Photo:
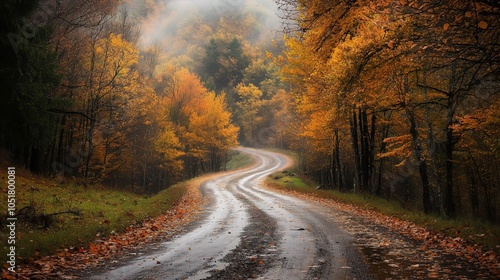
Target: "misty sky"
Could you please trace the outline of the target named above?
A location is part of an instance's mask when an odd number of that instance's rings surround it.
[[[203,18],[218,17],[226,13],[253,13],[259,15],[260,22],[265,29],[276,31],[280,28],[280,20],[277,15],[277,8],[273,0],[155,0],[128,0],[129,9],[137,16],[141,26],[141,45],[146,46],[153,42],[163,41],[169,37],[174,36],[178,27],[194,16],[198,16]]]

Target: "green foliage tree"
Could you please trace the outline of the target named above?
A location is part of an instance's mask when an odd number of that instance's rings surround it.
[[[240,101],[236,102],[239,110],[238,114],[242,128],[241,132],[242,134],[242,138],[247,145],[255,145],[256,143],[257,137],[256,133],[258,128],[263,121],[263,117],[259,115],[259,111],[260,111],[263,104],[262,98],[262,91],[257,87],[252,84],[249,85],[239,84],[235,89],[238,95]]]
[[[222,39],[211,39],[209,43],[205,46],[205,54],[202,60],[202,65],[199,71],[200,75],[209,87],[217,92],[226,91],[231,89],[243,80],[244,70],[250,65],[250,59],[244,53],[240,40],[236,38],[230,40]]]

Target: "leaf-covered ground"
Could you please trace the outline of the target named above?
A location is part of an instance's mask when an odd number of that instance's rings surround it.
[[[204,176],[189,181],[184,185],[176,188],[187,188],[186,192],[178,202],[167,212],[154,218],[149,218],[130,224],[124,231],[114,232],[108,236],[98,234],[95,241],[85,246],[75,246],[58,250],[57,254],[46,256],[39,255],[34,257],[30,257],[28,263],[16,266],[16,273],[7,272],[8,264],[2,266],[1,279],[67,279],[84,278],[88,274],[100,269],[104,269],[110,266],[135,257],[146,250],[154,249],[153,247],[161,241],[165,241],[179,234],[185,230],[185,226],[197,218],[206,203],[200,191],[199,187],[204,181],[224,173],[217,173]],[[236,160],[232,160],[228,163],[227,170],[244,170],[252,160],[247,156],[235,155]],[[155,199],[149,206],[157,209],[146,212],[158,212],[159,206],[155,203],[162,203],[161,198]],[[35,183],[28,180],[25,186]],[[103,220],[104,225],[110,220]],[[40,186],[45,185],[44,181]]]
[[[79,277],[83,271],[115,262],[119,259],[124,259],[135,256],[141,247],[159,240],[169,238],[179,233],[183,226],[192,221],[202,206],[203,201],[198,187],[201,183],[202,178],[190,182],[186,193],[178,203],[170,210],[166,213],[155,218],[149,218],[137,223],[133,223],[122,232],[112,234],[106,238],[99,238],[88,246],[84,247],[71,247],[61,250],[56,254],[51,256],[41,257],[25,265],[17,266],[15,274],[2,270],[2,279],[75,279]]]
[[[286,191],[286,194],[293,195],[329,207],[331,218],[355,236],[355,243],[363,255],[371,273],[378,279],[411,279],[415,278],[438,279],[498,279],[500,275],[499,257],[491,251],[485,251],[479,246],[454,237],[441,235],[403,220],[351,205],[298,192]],[[16,275],[3,271],[2,279],[73,279],[81,277],[82,273],[108,266],[120,261],[135,257],[141,249],[160,240],[165,240],[181,233],[185,225],[194,220],[200,212],[204,204],[198,188],[207,177],[192,181],[186,194],[177,205],[165,214],[153,219],[147,219],[139,223],[131,224],[124,232],[112,234],[111,237],[98,239],[87,247],[72,247],[61,250],[56,254],[48,257],[41,257],[26,265],[19,266]],[[248,268],[247,275],[252,276],[252,268],[256,271],[267,266],[269,260],[259,262],[259,258],[253,259],[237,260],[235,269]]]
[[[438,234],[409,222],[376,212],[333,200],[321,198],[311,194],[280,189],[272,189],[329,207],[332,218],[355,237],[355,243],[363,255],[371,273],[378,279],[500,279],[500,257],[493,252],[485,250],[477,244],[471,244],[460,238]]]

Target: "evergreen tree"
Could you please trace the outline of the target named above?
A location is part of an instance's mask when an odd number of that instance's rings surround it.
[[[229,91],[243,80],[244,70],[250,65],[250,59],[245,55],[240,41],[236,37],[230,41],[211,39],[209,43],[205,46],[205,55],[202,59],[202,66],[198,73],[203,79],[206,84],[209,88],[218,92],[225,91]]]
[[[1,25],[0,48],[3,57],[0,67],[0,85],[2,89],[2,102],[0,102],[0,129],[2,133],[0,137],[0,146],[11,152],[15,159],[37,173],[41,171],[44,155],[49,147],[55,128],[56,116],[48,111],[58,101],[50,95],[59,81],[54,60],[54,55],[49,48],[50,28],[46,26],[38,27],[33,23],[29,23],[27,19],[37,6],[37,1],[7,1],[1,3]]]

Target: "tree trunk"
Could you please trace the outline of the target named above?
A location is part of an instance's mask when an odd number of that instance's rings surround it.
[[[360,155],[361,157],[361,167],[360,171],[361,181],[361,188],[364,192],[368,189],[369,173],[368,167],[369,165],[369,144],[368,122],[366,112],[365,110],[360,108],[359,111],[359,120],[361,147]]]
[[[432,205],[430,197],[430,191],[428,175],[427,170],[427,165],[425,157],[423,156],[421,144],[419,139],[419,135],[415,121],[413,109],[407,109],[407,117],[410,123],[410,132],[412,137],[413,149],[414,154],[417,161],[418,168],[421,181],[422,185],[422,197],[423,209],[425,213],[432,213]]]
[[[358,129],[357,118],[356,109],[353,109],[352,115],[350,123],[351,127],[351,136],[354,154],[355,172],[354,181],[353,186],[354,184],[354,192],[358,192],[361,178],[360,165],[361,165],[360,160],[360,156],[358,138]]]
[[[382,157],[379,160],[379,165],[377,181],[378,182],[374,183],[374,188],[373,193],[378,196],[382,196],[382,184],[384,168],[385,159],[386,158]],[[383,140],[387,138],[389,133],[389,125],[384,125],[382,128],[382,133],[380,147],[380,152],[381,154],[386,152],[387,142],[386,144]]]
[[[41,162],[42,154],[41,156],[42,151],[38,148],[32,147],[31,150],[29,164],[29,168],[32,173],[36,174],[40,174],[41,172]]]
[[[444,212],[443,197],[442,174],[439,162],[440,162],[438,152],[436,145],[434,131],[430,117],[430,105],[426,105],[425,110],[425,117],[427,129],[427,140],[429,152],[433,164],[432,165],[434,169],[434,175],[436,179],[437,193],[437,197],[436,201],[437,205],[433,204],[433,208],[435,211],[443,214]],[[423,88],[424,102],[428,101],[427,78],[427,72],[425,69],[422,74],[423,76],[422,80],[423,84]]]
[[[444,205],[445,215],[451,218],[455,216],[455,208],[453,198],[453,148],[454,144],[453,137],[453,131],[451,127],[453,123],[453,112],[452,108],[448,108],[447,113],[446,143],[446,182],[444,198]],[[450,101],[447,105],[451,106]]]
[[[422,146],[420,141],[414,113],[415,107],[411,104],[405,104],[406,115],[408,120],[410,123],[410,133],[412,137],[413,152],[417,161],[419,172],[420,177],[422,185],[422,199],[423,209],[425,213],[430,213],[432,210],[432,206],[430,196],[430,189],[428,176],[427,169],[427,163],[425,158],[422,152]],[[404,77],[404,84],[405,92],[409,94],[410,90],[407,77]]]
[[[334,161],[334,165],[336,177],[336,182],[338,190],[342,190],[344,186],[342,185],[344,184],[343,179],[343,175],[341,163],[340,158],[340,147],[339,130],[335,129],[334,137],[335,137]]]
[[[374,175],[375,177],[375,143],[376,123],[377,119],[375,114],[373,113],[371,117],[371,128],[369,142],[369,159],[368,170],[369,176],[368,185],[370,190],[373,191],[375,180]]]
[[[454,62],[451,67],[451,72],[449,84],[449,88],[447,102],[446,132],[446,146],[445,150],[446,168],[446,181],[443,206],[444,204],[445,215],[450,218],[455,217],[455,207],[453,199],[453,160],[454,140],[454,136],[452,127],[454,118],[455,110],[455,101],[456,95],[455,91],[456,75],[456,66]]]

